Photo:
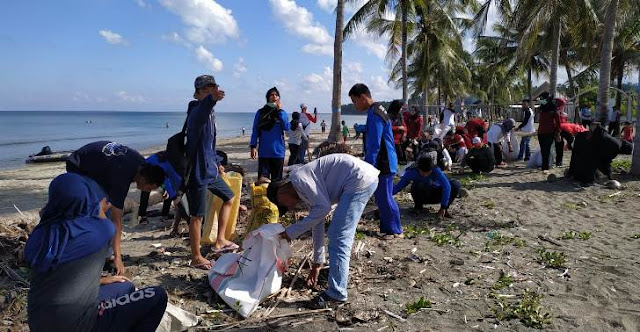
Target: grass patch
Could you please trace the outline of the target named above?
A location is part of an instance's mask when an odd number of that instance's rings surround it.
[[[613,160],[611,165],[614,170],[619,170],[617,171],[623,170],[628,172],[630,170],[631,166],[631,160],[627,159],[617,159]]]
[[[516,303],[510,303],[503,299],[499,302],[499,307],[493,307],[492,310],[499,321],[507,321],[513,319],[519,319],[525,326],[540,329],[546,324],[550,324],[550,315],[540,303],[541,295],[531,291],[525,290],[521,300]]]
[[[454,237],[451,233],[452,231],[457,229],[457,226],[453,224],[447,226],[445,231],[441,233],[434,232],[431,236],[431,241],[435,243],[436,245],[441,246],[446,245],[461,246],[462,244],[459,239],[462,233]]]
[[[485,201],[487,202],[483,202],[482,205],[483,206],[488,209],[492,209],[495,208],[496,204],[495,202],[491,201]]]
[[[559,267],[566,267],[566,254],[562,252],[550,252],[545,249],[540,249],[537,251],[539,255],[537,260],[546,267],[558,268]]]
[[[405,238],[414,238],[418,235],[426,234],[429,235],[430,233],[429,229],[422,227],[414,225],[408,225],[404,227],[403,232],[405,236]]]
[[[518,237],[512,237],[506,236],[496,231],[491,231],[488,236],[490,238],[485,244],[484,251],[488,252],[493,250],[494,247],[508,245],[512,245],[516,247],[521,248],[526,246],[526,242]]]
[[[425,308],[431,308],[432,306],[432,302],[428,300],[426,300],[423,295],[420,299],[414,302],[405,304],[405,308],[408,314],[412,314],[420,311],[420,309]]]
[[[356,231],[355,238],[355,239],[360,240],[364,240],[365,238],[365,233],[361,231]]]
[[[501,271],[498,279],[492,288],[495,290],[499,290],[504,288],[509,287],[513,284],[514,280],[514,278],[504,273],[504,271]]]
[[[586,231],[577,232],[573,231],[569,231],[564,233],[557,239],[567,240],[571,239],[575,239],[577,238],[583,240],[589,240],[592,234],[593,233]]]
[[[474,184],[478,182],[482,182],[487,180],[487,178],[485,175],[473,173],[459,179],[459,181],[463,187],[467,187],[469,188],[473,187]]]
[[[580,208],[581,206],[575,203],[563,203],[562,206],[562,208],[569,210],[576,210]]]

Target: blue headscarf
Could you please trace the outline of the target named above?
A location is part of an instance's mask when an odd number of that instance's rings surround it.
[[[92,179],[75,173],[65,173],[55,178],[49,186],[48,201],[43,211],[40,222],[33,231],[26,244],[25,251],[25,260],[32,268],[41,273],[55,268],[58,264],[77,259],[97,251],[86,252],[87,248],[97,248],[104,247],[113,235],[114,229],[111,222],[99,217],[100,207],[100,201],[107,196],[103,189]],[[81,235],[99,229],[107,230],[107,234],[94,238],[88,239],[84,242],[95,242],[90,245],[83,244],[74,246],[70,249],[67,248],[69,241]]]

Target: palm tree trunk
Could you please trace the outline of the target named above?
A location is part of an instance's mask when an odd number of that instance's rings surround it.
[[[427,121],[429,112],[428,107],[429,104],[428,99],[429,88],[427,83],[425,82],[423,90],[424,107],[423,116],[423,129],[426,129],[427,125]]]
[[[640,148],[634,148],[632,158],[631,173],[636,176],[640,175]],[[640,147],[640,101],[638,101],[637,106],[637,115],[636,113],[637,118],[635,128],[634,147]],[[638,66],[638,80],[637,93],[640,98],[640,63]]]
[[[337,142],[340,134],[341,114],[341,92],[342,82],[341,78],[342,60],[343,26],[344,28],[344,0],[338,0],[336,10],[336,23],[334,43],[333,83],[332,104],[332,118],[331,127],[328,139],[329,142]]]
[[[406,104],[408,101],[408,87],[407,64],[408,60],[407,59],[407,15],[408,7],[407,0],[401,0],[402,22],[402,78],[403,100]]]
[[[617,60],[617,67],[616,71],[617,77],[616,82],[617,80],[617,87],[620,91],[623,87],[624,69],[624,62],[619,60]],[[616,107],[621,110],[621,103],[622,95],[618,90],[616,100]]]
[[[600,72],[598,89],[597,102],[599,106],[599,120],[604,123],[607,119],[608,111],[606,105],[608,100],[611,69],[611,64],[614,36],[614,32],[616,21],[616,17],[619,0],[612,0],[607,9],[605,20],[604,31],[602,39],[602,45],[600,67]]]
[[[568,79],[569,85],[570,94],[568,97],[572,98],[576,96],[576,94],[574,82],[570,66],[565,62],[565,67]],[[574,100],[574,123],[579,123],[580,119],[579,115],[579,111],[578,100]]]
[[[554,23],[553,32],[553,42],[551,62],[550,69],[549,79],[550,89],[549,93],[552,95],[556,95],[557,85],[557,73],[559,60],[561,32],[561,27],[560,23],[557,19]]]

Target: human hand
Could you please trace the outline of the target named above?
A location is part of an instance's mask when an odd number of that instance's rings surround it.
[[[99,218],[103,219],[107,219],[106,212],[111,208],[111,204],[112,203],[108,202],[106,198],[103,198],[100,202],[100,209],[98,213]]]
[[[258,155],[257,152],[256,148],[251,148],[250,155],[251,159],[256,160]]]
[[[437,215],[437,219],[444,219],[446,211],[446,209],[442,208],[438,211]]]
[[[222,100],[225,96],[225,92],[222,90],[217,89],[212,95],[213,99],[217,101]]]
[[[169,198],[169,195],[167,191],[165,190],[163,193],[163,199],[166,200]]]
[[[313,288],[317,285],[317,281],[318,281],[320,271],[322,268],[323,264],[319,263],[314,263],[312,266],[311,270],[306,280],[306,284],[308,288]]]
[[[282,108],[280,99],[279,101],[278,99],[275,103],[277,110],[281,110]]]
[[[101,277],[100,280],[100,285],[105,285],[114,283],[118,283],[129,281],[131,280],[127,278],[128,277],[118,275],[114,276],[109,276]]]
[[[116,275],[118,276],[122,276],[126,270],[124,265],[122,261],[122,259],[120,255],[117,255],[114,259],[114,263],[116,270]]]
[[[220,165],[218,167],[218,171],[220,174],[224,174],[225,173],[225,169],[224,166]]]

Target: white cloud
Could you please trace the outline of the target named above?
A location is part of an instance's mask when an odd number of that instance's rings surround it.
[[[333,45],[329,44],[320,45],[316,44],[307,44],[303,46],[302,51],[309,54],[333,55]]]
[[[140,104],[145,103],[148,101],[141,95],[130,95],[128,92],[124,91],[120,91],[116,93],[116,96],[122,101],[131,103],[135,103]]]
[[[168,41],[177,44],[182,45],[188,48],[191,48],[191,44],[183,38],[177,32],[173,32],[169,34],[165,34],[161,36],[162,40]]]
[[[150,8],[151,6],[143,0],[135,0],[135,3],[141,8]]]
[[[105,40],[108,43],[114,45],[128,45],[128,41],[125,40],[120,34],[113,32],[109,30],[100,30],[99,33]]]
[[[239,57],[237,62],[234,65],[234,76],[239,76],[247,71],[247,69],[246,65],[244,61],[244,58],[240,57]]]
[[[211,70],[215,72],[223,70],[223,63],[218,59],[214,57],[212,53],[201,45],[196,49],[195,54],[196,52],[196,57],[199,62],[207,67],[207,69]]]
[[[333,73],[331,67],[324,67],[324,68],[322,73],[312,73],[304,76],[303,79],[302,86],[306,94],[329,93],[332,87]]]
[[[317,3],[319,7],[328,12],[331,13],[335,10],[337,4],[337,0],[317,0]]]
[[[185,34],[187,39],[194,43],[203,44],[224,42],[228,38],[238,38],[240,33],[237,22],[233,16],[231,11],[223,7],[213,0],[160,0],[160,4],[168,10],[181,17],[182,21],[187,26]]]
[[[283,23],[287,31],[294,35],[301,37],[310,42],[303,47],[302,51],[306,53],[314,54],[333,55],[332,49],[333,39],[326,28],[321,24],[314,20],[313,14],[304,7],[298,6],[294,0],[270,0],[271,7],[276,18]]]
[[[387,51],[387,45],[383,42],[377,38],[370,34],[362,32],[358,32],[358,33],[349,39],[359,46],[367,50],[367,54],[371,54],[381,59],[385,59]]]

